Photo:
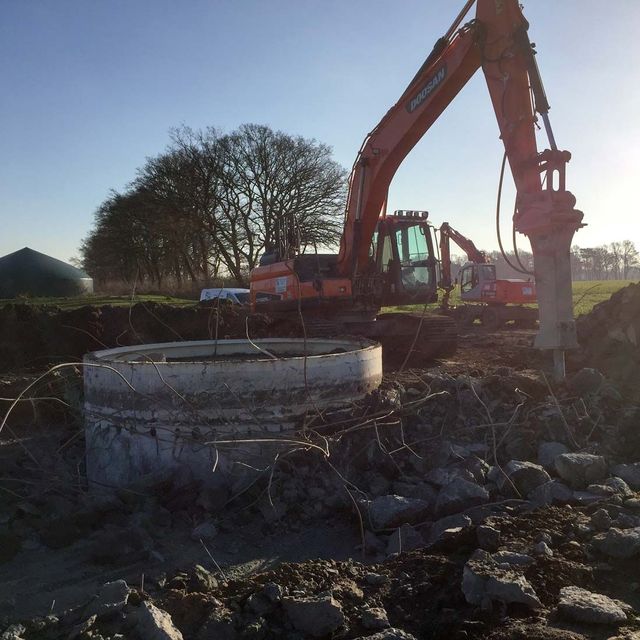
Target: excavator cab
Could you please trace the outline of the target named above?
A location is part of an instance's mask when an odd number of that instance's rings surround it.
[[[381,302],[382,306],[410,304],[423,304],[437,301],[437,280],[436,269],[437,261],[434,253],[431,229],[427,222],[428,212],[399,210],[380,219],[372,239],[370,259],[376,274],[382,281]]]
[[[496,298],[496,269],[494,264],[486,264],[466,263],[462,268],[459,275],[461,295],[461,300],[484,301],[489,301]]]

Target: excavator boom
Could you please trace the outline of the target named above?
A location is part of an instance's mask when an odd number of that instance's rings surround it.
[[[548,117],[548,105],[534,56],[535,52],[527,34],[528,24],[522,13],[518,0],[476,0],[476,18],[458,29],[459,24],[472,3],[468,2],[446,35],[437,42],[434,49],[398,101],[366,138],[359,152],[350,177],[345,226],[337,264],[337,273],[356,282],[367,267],[370,243],[392,179],[401,162],[432,125],[474,74],[482,68],[517,191],[516,210],[514,221],[515,230],[528,236],[533,251],[540,312],[540,329],[535,344],[540,348],[562,351],[577,346],[573,319],[570,264],[570,248],[573,235],[582,225],[582,213],[574,208],[575,198],[565,187],[565,170],[571,154],[557,149]],[[539,154],[535,134],[537,113],[541,114],[551,147]]]

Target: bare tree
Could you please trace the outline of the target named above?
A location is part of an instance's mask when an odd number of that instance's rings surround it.
[[[95,227],[82,246],[84,268],[101,280],[119,276],[127,281],[140,274],[159,284],[166,278],[206,283],[224,271],[239,283],[244,283],[250,270],[257,265],[259,254],[276,241],[277,229],[292,223],[299,233],[303,249],[335,245],[339,239],[346,188],[346,171],[331,159],[330,148],[315,141],[289,135],[261,125],[244,125],[232,134],[222,135],[212,127],[198,132],[185,127],[171,131],[171,144],[165,153],[148,159],[124,194],[113,193],[97,210]]]
[[[624,240],[621,244],[622,275],[622,279],[628,279],[629,271],[632,267],[638,266],[638,259],[639,253],[632,240]]]

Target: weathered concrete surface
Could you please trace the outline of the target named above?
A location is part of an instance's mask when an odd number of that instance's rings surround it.
[[[237,440],[278,439],[292,438],[305,413],[343,406],[360,399],[379,386],[382,378],[381,346],[366,340],[292,339],[272,339],[250,342],[243,340],[207,341],[155,344],[96,352],[85,356],[84,381],[88,479],[96,485],[125,486],[142,476],[160,469],[188,466],[197,478],[217,484],[224,474],[232,474],[235,461],[258,468],[266,460],[272,460],[278,450],[278,442],[236,443]],[[213,469],[220,472],[214,478]]]

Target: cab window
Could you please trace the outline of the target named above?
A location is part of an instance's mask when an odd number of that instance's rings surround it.
[[[477,283],[477,275],[475,267],[467,267],[462,270],[460,277],[461,288],[462,292],[466,293],[472,290]]]

